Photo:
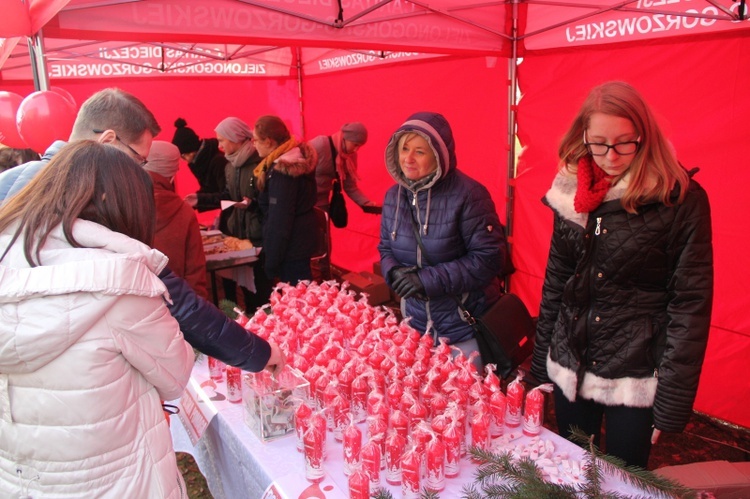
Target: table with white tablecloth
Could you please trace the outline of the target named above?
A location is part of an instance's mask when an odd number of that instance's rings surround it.
[[[330,431],[327,436],[328,455],[325,461],[326,478],[318,485],[305,480],[305,464],[303,454],[296,449],[296,435],[292,433],[270,442],[262,442],[245,423],[244,406],[240,403],[231,403],[226,400],[226,380],[213,382],[208,375],[206,358],[197,361],[188,387],[179,403],[181,414],[172,417],[172,434],[176,452],[188,452],[194,457],[215,499],[301,498],[310,497],[331,499],[348,497],[348,478],[343,472],[343,444],[335,441]],[[446,489],[439,494],[445,498],[461,498],[464,485],[475,481],[474,474],[477,465],[463,458],[458,478],[446,479]],[[566,453],[573,459],[582,460],[584,453],[583,449],[543,428],[539,438],[552,441],[557,451]],[[604,484],[605,490],[615,490],[623,494],[644,495],[638,490],[614,477],[606,477]],[[532,437],[522,435],[520,428],[505,428],[506,438],[513,434],[513,445],[530,441]],[[396,498],[401,497],[401,487],[387,484],[384,470],[381,474],[381,485]]]

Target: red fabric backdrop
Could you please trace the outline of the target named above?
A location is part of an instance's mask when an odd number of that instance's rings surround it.
[[[251,125],[262,114],[276,114],[284,119],[297,137],[310,138],[322,134],[331,134],[347,121],[361,121],[369,128],[369,142],[359,151],[360,187],[373,201],[382,202],[386,189],[394,183],[384,168],[383,153],[389,136],[413,112],[428,110],[443,113],[451,124],[455,134],[459,167],[486,185],[492,192],[501,220],[505,217],[505,181],[507,158],[507,69],[505,60],[479,57],[467,59],[429,60],[302,78],[301,91],[304,96],[300,104],[300,86],[295,78],[166,78],[98,80],[53,80],[50,85],[70,91],[79,106],[94,92],[106,86],[117,86],[138,96],[154,113],[163,130],[158,139],[171,141],[176,117],[183,117],[200,137],[213,137],[216,124],[227,116],[237,116]],[[346,229],[333,229],[333,263],[354,271],[371,270],[379,257],[377,251],[380,217],[364,213],[346,197],[351,221]],[[176,181],[179,194],[194,192],[197,184],[184,163]],[[34,90],[29,82],[2,82],[2,88],[26,96]],[[216,211],[198,215],[202,223],[210,224],[216,215]]]
[[[455,136],[458,167],[480,181],[490,189],[501,219],[505,218],[505,166],[507,162],[505,143],[507,134],[507,94],[506,67],[504,61],[490,68],[484,57],[470,59],[415,63],[308,78],[303,85],[304,108],[308,137],[333,133],[346,121],[362,121],[369,129],[368,143],[359,151],[360,187],[373,200],[382,202],[387,189],[394,183],[384,167],[384,149],[391,134],[413,113],[419,111],[435,111],[443,114],[451,124]],[[372,270],[372,263],[380,259],[376,247],[378,242],[380,217],[365,214],[346,197],[350,216],[348,228],[333,230],[333,262],[353,270]]]

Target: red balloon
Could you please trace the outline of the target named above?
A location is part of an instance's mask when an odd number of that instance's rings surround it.
[[[56,140],[68,140],[76,117],[76,109],[66,98],[59,94],[51,91],[37,91],[24,98],[19,107],[16,119],[18,130],[21,136],[31,149],[42,155],[48,147]]]
[[[74,97],[66,90],[60,87],[54,87],[54,86],[49,88],[49,90],[58,94],[66,98],[74,107],[75,108],[76,107],[76,103]]]
[[[16,119],[17,112],[23,99],[20,95],[10,92],[4,91],[0,91],[0,143],[9,147],[23,149],[28,147],[20,135],[17,128]]]

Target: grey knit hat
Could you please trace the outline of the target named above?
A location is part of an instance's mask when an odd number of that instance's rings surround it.
[[[239,118],[233,117],[228,117],[220,122],[215,128],[215,132],[225,138],[232,142],[239,143],[244,142],[252,137],[252,128]]]
[[[365,126],[359,122],[345,123],[341,128],[342,138],[356,144],[363,145],[367,142],[368,132]]]

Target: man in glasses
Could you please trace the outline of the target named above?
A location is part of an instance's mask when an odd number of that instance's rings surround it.
[[[69,138],[70,141],[86,139],[114,145],[129,155],[141,166],[145,163],[153,139],[161,130],[153,114],[134,96],[118,89],[108,88],[94,94],[82,105],[78,113]],[[16,193],[65,145],[65,141],[56,141],[47,150],[41,160],[28,163],[0,175],[0,202]]]
[[[277,345],[270,343],[248,332],[228,317],[211,303],[196,294],[185,281],[166,267],[159,276],[167,288],[173,303],[167,303],[170,311],[177,321],[186,341],[201,352],[229,364],[255,373],[266,367],[275,371],[281,369],[284,363],[283,357]],[[161,130],[154,116],[142,102],[133,95],[115,88],[108,88],[95,93],[80,108],[70,135],[70,141],[87,139],[110,144],[126,152],[140,166],[145,165],[154,138]],[[34,161],[16,167],[0,174],[0,203],[22,189],[50,160],[66,143],[62,141],[56,141],[47,150],[40,161]]]

